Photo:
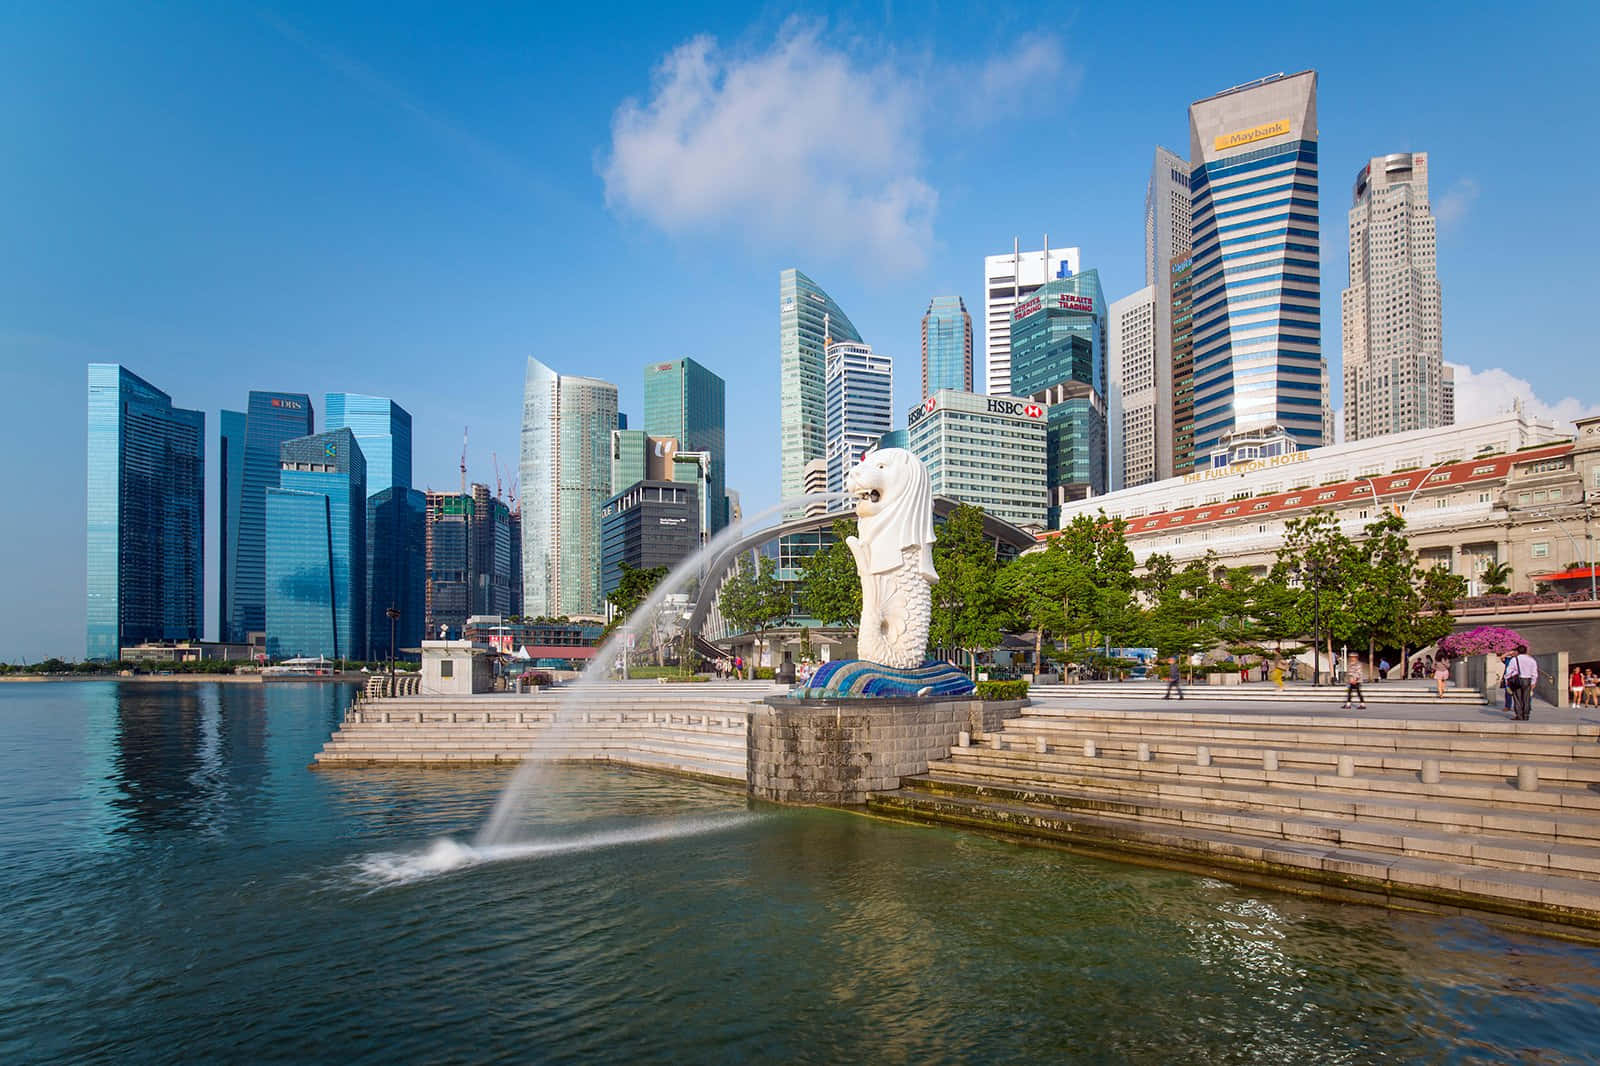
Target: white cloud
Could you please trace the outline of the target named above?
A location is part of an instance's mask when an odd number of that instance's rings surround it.
[[[1470,177],[1463,177],[1441,195],[1435,199],[1432,207],[1435,218],[1440,228],[1451,228],[1463,220],[1479,193],[1478,183]]]
[[[1063,95],[1075,92],[1082,80],[1082,69],[1068,62],[1060,39],[1047,36],[1029,38],[1015,50],[988,58],[976,78],[960,86],[958,90],[970,116],[980,121],[1022,111],[1028,100],[1047,97],[1056,102]]]
[[[908,273],[924,265],[939,196],[924,174],[924,129],[948,89],[882,58],[869,61],[825,41],[821,24],[792,18],[783,25],[769,49],[744,52],[727,51],[708,35],[693,38],[663,57],[646,100],[626,99],[613,115],[611,150],[599,163],[609,206],[635,215],[670,233],[729,231],[790,244],[799,252],[837,257],[860,254],[882,269]],[[1064,64],[1059,43],[1047,38],[983,66],[963,87],[967,96],[1004,105],[1023,81],[1042,81]]]
[[[1494,417],[1510,410],[1520,400],[1523,411],[1539,419],[1556,423],[1559,429],[1570,430],[1575,419],[1600,413],[1600,405],[1587,404],[1570,395],[1549,403],[1536,395],[1530,382],[1499,368],[1476,371],[1462,364],[1446,363],[1454,369],[1455,391],[1455,420],[1457,424],[1465,424]]]

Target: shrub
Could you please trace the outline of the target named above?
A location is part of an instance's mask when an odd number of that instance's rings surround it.
[[[979,699],[991,701],[1026,699],[1029,688],[1029,682],[1025,680],[1015,680],[1013,681],[982,681],[977,683],[976,692]]]
[[[668,676],[664,678],[669,683],[703,683],[711,680],[707,675],[698,675],[676,676]]]
[[[775,668],[771,667],[755,667],[755,678],[758,680],[775,680]]]
[[[1531,592],[1519,592],[1508,595],[1506,602],[1510,605],[1526,605],[1536,602],[1536,595]]]
[[[553,676],[550,672],[541,670],[525,671],[520,677],[524,685],[535,686],[548,686],[553,684]]]
[[[1525,639],[1515,631],[1504,627],[1482,626],[1464,632],[1448,635],[1438,643],[1438,653],[1444,657],[1457,658],[1468,655],[1483,654],[1505,655],[1514,652],[1518,645],[1526,645]]]

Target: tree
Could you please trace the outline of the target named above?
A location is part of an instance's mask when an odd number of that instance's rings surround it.
[[[860,578],[846,539],[857,534],[857,522],[853,519],[838,519],[832,525],[833,544],[813,554],[804,561],[801,570],[802,585],[799,595],[799,605],[802,612],[826,625],[853,625],[859,622],[862,609],[862,590]]]
[[[1419,609],[1408,620],[1407,634],[1412,645],[1420,648],[1447,636],[1453,628],[1453,611],[1456,602],[1465,595],[1467,586],[1466,579],[1439,566],[1423,571],[1418,588]]]
[[[1488,564],[1479,572],[1479,579],[1485,584],[1484,592],[1491,595],[1496,594],[1508,594],[1510,590],[1509,582],[1514,569],[1509,563],[1502,561],[1496,561]]]
[[[616,613],[607,631],[624,623],[632,612],[646,600],[659,582],[668,575],[668,568],[664,566],[641,568],[622,562],[621,567],[622,575],[618,585],[608,597]]]
[[[951,654],[966,650],[970,664],[975,664],[976,651],[999,643],[1007,606],[998,581],[999,567],[994,543],[983,533],[981,509],[964,503],[953,510],[937,533],[933,554],[939,581],[932,586],[933,615],[929,641],[939,643]]]
[[[756,633],[758,646],[765,646],[764,631],[787,618],[792,610],[788,590],[776,575],[774,562],[770,556],[761,555],[753,573],[741,563],[737,572],[726,581],[718,597],[719,610],[731,628],[737,631]]]
[[[1362,578],[1360,571],[1362,563],[1353,543],[1342,531],[1332,511],[1318,510],[1288,521],[1274,570],[1285,583],[1298,583],[1299,597],[1287,605],[1291,625],[1304,637],[1319,629],[1331,664],[1335,637],[1347,641],[1354,638],[1356,626],[1350,591]]]

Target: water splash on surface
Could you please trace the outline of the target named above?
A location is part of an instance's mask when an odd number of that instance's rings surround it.
[[[467,844],[449,837],[440,839],[424,850],[407,853],[375,853],[354,862],[353,880],[375,888],[395,887],[486,864],[584,852],[710,834],[745,825],[763,816],[741,812],[718,815],[673,819],[567,837],[499,844]]]

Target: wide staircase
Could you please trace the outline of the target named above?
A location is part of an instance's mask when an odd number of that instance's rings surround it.
[[[1313,686],[1306,682],[1287,682],[1281,691],[1272,681],[1253,680],[1245,683],[1209,685],[1200,680],[1182,685],[1185,701],[1220,702],[1265,702],[1337,706],[1343,702],[1344,684]],[[1482,706],[1484,697],[1474,689],[1448,686],[1442,699],[1437,696],[1434,681],[1392,680],[1366,683],[1362,686],[1367,705],[1419,704],[1462,706]],[[1034,687],[1029,694],[1036,699],[1078,699],[1105,698],[1159,700],[1168,692],[1166,679],[1152,679],[1043,685]]]
[[[636,683],[588,685],[582,691],[560,688],[534,694],[360,700],[314,760],[317,768],[399,765],[457,766],[538,761],[606,761],[745,786],[746,774],[746,737],[750,704],[774,690],[763,683],[663,685]]]
[[[1600,729],[1592,725],[1209,713],[1034,706],[989,734],[870,802],[875,812],[897,818],[952,823],[1059,841],[1085,848],[1234,871],[1243,877],[1320,881],[1323,892],[1433,905],[1458,905],[1600,929]]]

